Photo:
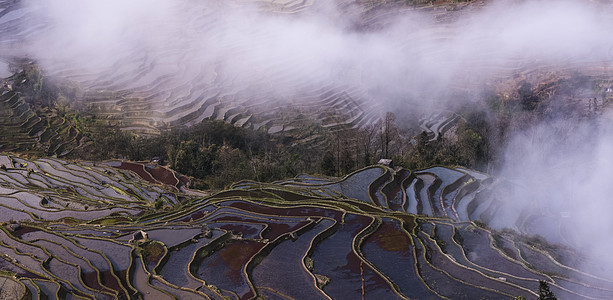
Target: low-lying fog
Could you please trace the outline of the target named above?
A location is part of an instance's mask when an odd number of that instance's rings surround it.
[[[496,196],[503,204],[499,209],[499,213],[490,224],[494,228],[526,228],[528,232],[540,235],[555,243],[573,247],[580,250],[595,262],[599,262],[601,268],[605,269],[609,278],[613,278],[613,260],[609,255],[613,245],[609,242],[613,228],[613,111],[607,111],[601,117],[588,121],[557,120],[545,122],[515,135],[510,142],[505,152],[505,162],[499,180],[512,183],[500,188]],[[524,220],[521,216],[526,213],[533,214],[534,219]]]
[[[280,97],[293,97],[299,87],[332,85],[363,88],[369,101],[383,102],[387,108],[437,105],[436,110],[459,101],[453,92],[456,88],[467,88],[477,100],[485,84],[523,70],[546,66],[552,69],[577,70],[601,75],[613,68],[613,16],[611,6],[585,1],[494,1],[483,8],[462,12],[456,21],[437,23],[432,12],[409,11],[380,18],[380,26],[363,26],[365,18],[355,13],[348,14],[330,1],[315,1],[315,5],[296,15],[268,13],[247,4],[238,5],[224,1],[150,0],[53,0],[21,1],[29,16],[21,31],[23,40],[17,47],[41,63],[47,72],[64,76],[79,73],[95,74],[120,69],[122,74],[117,80],[134,77],[144,69],[151,78],[170,75],[167,80],[179,82],[208,68],[224,79],[215,82],[228,89],[248,86],[259,94],[265,93]],[[610,115],[606,114],[598,125],[557,120],[521,132],[511,139],[501,175],[516,185],[506,198],[507,211],[492,222],[495,227],[514,227],[519,213],[527,208],[550,216],[551,229],[562,219],[573,226],[563,227],[575,239],[574,243],[597,259],[611,247],[608,241],[613,224],[613,183],[613,133]]]
[[[10,76],[11,75],[12,75],[9,68],[9,64],[0,60],[0,78],[5,78]]]
[[[300,87],[331,85],[363,88],[369,100],[385,103],[390,111],[394,106],[435,105],[458,101],[453,92],[458,87],[467,88],[475,95],[479,95],[485,83],[495,75],[499,78],[538,65],[579,68],[587,65],[601,68],[611,63],[613,38],[608,29],[613,28],[610,9],[585,1],[494,1],[481,10],[477,8],[458,13],[458,20],[440,24],[435,17],[436,13],[410,11],[379,16],[376,26],[370,26],[367,16],[337,6],[333,1],[319,1],[299,14],[270,13],[241,1],[239,5],[224,1],[148,0],[119,1],[69,0],[30,0],[21,2],[28,14],[27,22],[22,25],[19,47],[40,62],[50,74],[96,74],[110,71],[124,75],[118,77],[108,76],[104,80],[121,80],[142,75],[144,69],[150,79],[168,75],[167,79],[181,83],[205,70],[213,70],[218,77],[217,83],[229,90],[249,86],[254,92],[292,98]]]

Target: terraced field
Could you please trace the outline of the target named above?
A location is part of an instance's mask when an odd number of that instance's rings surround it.
[[[393,298],[506,299],[514,295],[535,299],[539,280],[547,281],[556,295],[562,298],[585,299],[613,297],[613,278],[589,274],[574,264],[577,254],[566,248],[550,248],[507,232],[495,232],[470,221],[482,219],[493,204],[478,196],[488,190],[489,179],[484,175],[466,170],[437,167],[416,171],[375,166],[360,170],[342,179],[301,176],[276,183],[238,182],[228,189],[209,196],[186,188],[187,182],[170,170],[158,166],[127,162],[73,162],[50,158],[32,160],[7,154],[0,156],[0,245],[2,277],[14,288],[2,290],[2,296],[23,295],[23,299],[56,298],[123,299],[134,298],[223,299],[279,298],[296,299]]]
[[[261,72],[273,76],[258,79],[257,87],[247,78],[236,78],[236,74],[227,70],[233,68],[205,57],[197,65],[185,57],[197,56],[203,46],[198,43],[186,44],[184,40],[167,41],[164,49],[156,49],[154,54],[145,49],[130,48],[131,53],[122,53],[113,66],[92,74],[90,69],[77,67],[74,63],[58,59],[45,65],[45,76],[71,82],[83,92],[71,100],[79,102],[83,110],[121,128],[144,133],[156,133],[163,128],[196,124],[206,118],[224,120],[237,126],[265,130],[270,133],[292,132],[317,120],[320,125],[333,131],[347,127],[358,127],[375,122],[379,116],[379,105],[364,104],[364,91],[357,87],[342,87],[335,84],[314,85],[301,80],[292,74],[296,64],[281,57],[273,64],[269,61],[247,61],[243,63],[270,68]],[[220,52],[241,56],[246,43],[270,45],[273,36],[267,36],[265,32],[257,32],[252,41],[242,41],[214,33],[230,31],[231,25],[216,16],[230,4],[207,1],[206,5],[195,5],[191,3],[177,3],[171,10],[189,12],[181,22],[201,31],[198,36],[215,38],[215,47]],[[0,49],[12,49],[15,40],[35,40],[46,34],[45,21],[35,28],[27,25],[29,20],[39,17],[40,11],[31,7],[24,8],[19,1],[0,1]],[[254,1],[261,9],[281,13],[297,13],[309,7],[313,1]],[[282,87],[293,92],[286,95],[276,95],[262,85]],[[182,32],[170,33],[160,35],[181,36]],[[244,6],[248,3],[236,1]]]
[[[0,151],[18,151],[22,153],[43,153],[47,155],[65,156],[80,144],[81,133],[67,118],[49,110],[35,109],[21,92],[14,87],[24,83],[25,79],[15,76],[0,85]]]
[[[72,100],[83,110],[122,128],[145,133],[156,133],[165,128],[195,124],[206,118],[224,120],[235,125],[275,133],[296,133],[301,128],[314,123],[332,131],[342,130],[347,127],[358,128],[377,122],[383,113],[382,101],[373,101],[369,74],[357,67],[344,70],[337,75],[320,82],[296,72],[309,66],[299,57],[282,57],[254,56],[249,51],[270,51],[282,46],[275,44],[276,36],[258,28],[249,34],[240,32],[251,28],[231,30],[233,23],[217,16],[234,6],[223,2],[204,1],[202,5],[179,2],[168,10],[186,12],[181,20],[188,28],[174,26],[171,19],[163,30],[180,32],[158,32],[162,37],[176,37],[154,51],[142,45],[127,48],[113,60],[113,64],[93,69],[69,59],[41,57],[47,77],[69,82],[80,90]],[[453,61],[447,61],[448,52],[439,44],[452,43],[459,32],[448,19],[455,19],[481,8],[483,0],[471,5],[425,7],[416,10],[426,13],[438,22],[437,26],[413,31],[392,47],[406,51],[408,55],[428,53],[429,57],[453,65]],[[19,1],[0,1],[0,47],[9,62],[24,55],[13,54],[18,41],[45,41],[44,35],[54,32],[50,21],[31,26],[30,21],[40,17],[46,6],[25,6]],[[492,48],[493,62],[462,61],[461,69],[465,66],[473,73],[494,74],[493,77],[507,80],[509,74],[515,74],[515,78],[528,78],[536,73],[546,73],[557,66],[535,64],[518,58],[509,57],[499,60]],[[258,10],[276,13],[292,13],[298,16],[309,12],[314,1],[235,1],[235,7],[246,6],[246,2],[258,3]],[[354,26],[366,30],[384,26],[392,16],[403,12],[372,12],[362,6],[359,20]],[[421,123],[422,128],[436,136],[454,123],[454,116],[434,115],[425,118]],[[181,40],[184,30],[196,30],[195,36],[213,40],[215,47],[210,49],[199,43]],[[575,70],[577,64],[595,74],[602,74],[606,64],[602,62],[567,64],[565,68]],[[471,82],[459,78],[445,93],[451,95],[472,89]],[[237,74],[234,68],[257,66],[257,74]],[[226,55],[222,57],[213,55],[193,61],[205,50]],[[339,10],[356,3],[349,1],[338,1]],[[489,53],[484,52],[469,59],[487,59]],[[411,101],[414,110],[420,110],[419,101]],[[236,62],[227,62],[226,56],[237,57]],[[412,95],[416,97],[439,98],[431,95]],[[158,29],[158,24],[140,24]],[[467,66],[479,66],[483,69],[473,70]],[[477,45],[483,41],[471,41]]]
[[[451,128],[455,125],[460,118],[461,117],[454,113],[440,113],[436,114],[432,114],[429,116],[422,118],[419,122],[419,126],[422,131],[426,133],[430,141],[436,141],[439,137],[439,135],[443,135]]]
[[[20,42],[40,39],[49,24],[25,25],[46,7],[22,6],[20,1],[0,1],[0,143],[0,219],[0,299],[416,299],[507,299],[520,296],[536,300],[540,281],[546,281],[560,299],[613,299],[613,276],[585,262],[564,229],[573,224],[558,218],[551,223],[542,212],[518,211],[517,232],[502,229],[498,218],[508,207],[493,192],[506,183],[472,170],[437,166],[421,170],[370,166],[340,179],[306,175],[271,183],[242,181],[214,194],[189,189],[190,181],[172,170],[153,163],[120,161],[86,162],[58,159],[81,145],[81,132],[66,116],[53,110],[35,109],[18,87],[30,83],[10,72],[24,67],[22,53],[10,53]],[[252,40],[244,41],[225,36],[231,25],[216,16],[220,6],[245,6],[245,1],[207,1],[207,5],[186,6],[189,2],[179,2],[171,9],[185,12],[186,30],[197,28],[202,36],[212,36],[217,51],[246,59],[231,63],[262,66],[265,70],[257,81],[238,75],[214,56],[194,64],[183,58],[197,56],[202,44],[180,41],[178,32],[165,32],[164,36],[178,36],[152,52],[145,44],[121,54],[114,64],[92,73],[86,66],[59,60],[44,61],[44,76],[72,86],[74,106],[111,125],[139,133],[156,134],[165,129],[193,125],[209,118],[260,131],[293,134],[299,144],[319,145],[326,131],[334,132],[371,125],[380,120],[381,104],[369,102],[369,91],[362,86],[363,71],[350,68],[342,76],[361,79],[349,84],[344,80],[320,83],[296,77],[293,72],[306,66],[284,56],[273,62],[245,56],[245,44],[269,43],[276,38],[263,31],[250,32]],[[440,26],[411,32],[406,44],[397,46],[413,54],[426,53],[445,63],[446,51],[432,39],[451,40],[458,30],[447,24],[464,12],[448,13],[447,8],[463,8],[463,5],[417,8],[433,15]],[[513,83],[560,67],[509,58],[482,63],[483,53],[463,62],[503,82],[513,73]],[[428,114],[419,121],[419,126],[433,142],[455,125],[461,116],[451,112]],[[316,2],[307,0],[261,1],[249,7],[276,15],[306,13]],[[369,13],[365,7],[357,26],[365,30],[386,25],[387,13]],[[596,75],[607,72],[607,62],[570,61],[565,68],[573,71],[580,68]],[[591,98],[610,88],[611,81],[602,79],[580,97]],[[459,93],[471,88],[471,81],[459,79],[448,90]],[[558,236],[547,235],[554,245],[532,235],[557,232]],[[29,154],[41,152],[51,157],[31,159]],[[277,93],[270,93],[270,87],[284,87]],[[467,6],[468,11],[481,8],[481,4]],[[316,127],[308,136],[300,130]],[[339,8],[348,5],[348,1],[338,1]]]
[[[139,133],[156,134],[165,129],[196,124],[205,119],[223,120],[236,126],[265,131],[272,134],[283,133],[295,136],[297,144],[317,145],[324,142],[325,134],[375,124],[389,108],[382,104],[397,97],[387,96],[372,102],[373,90],[386,89],[389,83],[374,87],[370,82],[376,79],[359,65],[342,68],[331,76],[323,74],[303,74],[303,69],[309,70],[309,61],[282,51],[275,57],[279,37],[261,28],[234,28],[233,23],[220,16],[231,13],[233,8],[244,7],[281,16],[293,14],[298,18],[318,9],[317,2],[302,0],[280,1],[202,1],[201,6],[188,2],[178,2],[168,9],[170,15],[178,11],[185,26],[176,26],[173,19],[140,24],[133,29],[136,33],[150,25],[162,37],[170,39],[152,50],[145,44],[129,45],[117,52],[110,65],[91,67],[94,59],[76,62],[67,54],[32,57],[19,52],[21,43],[40,41],[61,43],[61,36],[58,41],[44,39],[46,35],[56,32],[54,20],[45,20],[47,5],[25,5],[20,1],[0,1],[0,69],[6,69],[6,62],[19,69],[18,59],[39,59],[45,76],[72,85],[77,92],[71,95],[71,105],[111,125]],[[607,74],[608,61],[567,61],[563,67],[512,56],[500,58],[495,49],[479,48],[479,55],[471,55],[457,63],[442,45],[452,44],[461,31],[452,23],[461,17],[482,9],[487,1],[474,1],[470,4],[449,4],[416,8],[400,7],[392,12],[372,10],[362,1],[336,1],[336,9],[350,15],[357,14],[354,26],[359,34],[384,27],[397,15],[411,9],[422,12],[436,21],[436,26],[412,30],[390,48],[405,53],[408,57],[428,54],[427,58],[459,70],[470,70],[464,81],[462,75],[448,86],[441,97],[428,88],[425,95],[410,94],[429,82],[415,77],[415,86],[407,86],[401,98],[412,97],[409,111],[418,115],[433,108],[422,107],[422,100],[435,103],[443,98],[453,98],[472,89],[483,81],[473,78],[473,74],[489,74],[502,87],[506,81],[516,82],[547,73],[583,70],[593,75]],[[40,140],[46,153],[61,156],[71,151],[79,142],[79,131],[60,117],[45,118],[27,106],[5,86],[2,92],[0,121],[14,129],[3,136],[11,136],[0,151],[27,150]],[[423,116],[419,125],[433,141],[457,122],[458,118],[454,113],[436,113]],[[490,36],[476,36],[469,43],[476,45],[488,43]],[[188,38],[203,39],[215,47],[192,40],[184,40],[185,31],[195,31]],[[602,86],[585,97],[599,96]],[[235,70],[256,70],[254,74]],[[41,19],[34,27],[30,21]],[[253,55],[271,51],[270,55]]]

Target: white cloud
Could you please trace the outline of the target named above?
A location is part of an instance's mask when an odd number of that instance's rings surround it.
[[[316,87],[325,85],[358,86],[366,89],[371,100],[403,105],[422,104],[448,96],[448,88],[458,81],[470,83],[478,87],[496,72],[517,70],[517,66],[532,66],[536,62],[564,67],[568,60],[585,63],[609,60],[608,50],[613,44],[613,35],[607,34],[613,23],[608,12],[596,6],[578,1],[500,1],[481,10],[475,10],[451,24],[437,24],[431,15],[413,12],[383,17],[381,29],[355,30],[359,17],[347,17],[334,6],[321,5],[298,15],[264,13],[250,6],[233,6],[213,1],[124,1],[62,0],[52,1],[31,0],[26,2],[27,8],[33,12],[26,26],[34,27],[43,22],[48,26],[28,38],[27,51],[51,73],[74,69],[76,73],[98,73],[111,70],[135,76],[143,70],[143,62],[149,66],[149,79],[168,74],[179,82],[206,69],[222,73],[224,80],[220,85],[229,90],[242,89],[249,86],[258,92],[287,97],[306,84]]]

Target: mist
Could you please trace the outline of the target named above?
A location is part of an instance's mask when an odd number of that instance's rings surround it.
[[[9,77],[11,74],[9,66],[9,64],[5,62],[0,60],[0,78],[2,78]]]
[[[439,110],[458,100],[457,91],[468,92],[472,101],[492,80],[537,68],[605,68],[610,63],[613,38],[607,31],[613,24],[610,11],[600,6],[582,1],[497,1],[484,7],[457,12],[456,20],[438,23],[435,12],[406,10],[402,12],[365,14],[328,1],[316,1],[314,5],[296,14],[269,13],[255,5],[222,3],[217,1],[157,0],[118,1],[30,0],[22,2],[25,18],[17,37],[24,42],[11,44],[12,52],[25,53],[43,66],[48,75],[83,82],[86,88],[101,89],[119,84],[124,88],[137,88],[162,77],[168,86],[175,86],[197,76],[226,92],[245,90],[250,94],[279,99],[294,98],[305,91],[332,86],[341,89],[359,89],[368,101],[375,101],[388,110],[411,107],[432,107]],[[104,85],[95,82],[104,77]]]
[[[354,6],[339,5],[336,1],[316,0],[313,5],[293,14],[271,12],[259,5],[240,1],[138,0],[21,0],[17,10],[0,14],[0,26],[7,29],[0,34],[0,78],[8,76],[16,67],[7,65],[11,58],[28,57],[41,66],[46,76],[75,83],[87,91],[106,90],[128,90],[127,100],[159,89],[175,97],[173,88],[188,84],[187,93],[168,100],[198,98],[200,90],[210,90],[213,95],[230,95],[248,101],[264,101],[275,107],[280,103],[288,105],[330,89],[350,92],[351,96],[386,111],[396,112],[398,122],[406,121],[405,111],[438,112],[469,102],[480,102],[492,87],[508,81],[511,90],[517,86],[513,84],[534,74],[575,72],[610,78],[613,67],[613,7],[591,1],[569,0],[542,0],[530,1],[500,0],[468,6],[455,12],[404,8],[397,11],[366,11]],[[605,112],[590,119],[556,117],[514,133],[503,147],[504,161],[496,173],[493,194],[499,206],[488,226],[498,230],[509,228],[529,235],[539,234],[551,242],[577,249],[602,269],[601,273],[613,279],[613,259],[608,259],[612,246],[607,233],[613,229],[613,184],[613,112]],[[167,103],[170,111],[175,103]]]
[[[570,247],[578,250],[596,265],[605,270],[603,275],[613,279],[613,262],[609,255],[612,244],[608,240],[608,234],[613,228],[613,203],[611,199],[613,192],[611,181],[613,177],[613,128],[612,121],[613,113],[609,111],[598,117],[585,121],[567,120],[555,120],[542,123],[516,134],[509,143],[505,153],[505,161],[494,196],[500,205],[495,216],[489,225],[496,229],[510,228],[531,235],[540,235],[553,243]]]
[[[158,79],[164,88],[176,86],[194,78],[225,93],[240,92],[246,97],[272,99],[289,102],[303,93],[327,87],[359,91],[364,100],[381,104],[385,110],[443,110],[460,101],[481,101],[480,95],[488,85],[537,70],[541,72],[585,72],[607,76],[613,60],[613,15],[611,7],[586,1],[497,1],[451,14],[452,20],[438,21],[436,11],[404,10],[400,12],[365,13],[340,6],[330,1],[316,1],[314,5],[296,14],[271,13],[256,5],[209,1],[165,0],[100,1],[88,0],[21,1],[21,13],[25,15],[16,36],[4,36],[1,48],[10,53],[24,53],[40,64],[49,76],[75,81],[90,89],[122,88],[138,91],[151,88],[149,83]],[[543,226],[532,225],[534,231],[557,242],[575,246],[591,245],[598,229],[604,231],[613,228],[610,216],[613,186],[606,183],[612,176],[613,130],[606,123],[611,119],[608,114],[600,123],[557,120],[522,131],[512,138],[505,152],[505,163],[500,173],[513,187],[498,192],[505,195],[505,213],[497,216],[491,225],[495,228],[509,227],[524,230],[517,224],[523,211],[532,210],[547,216]],[[573,240],[563,240],[558,231],[560,220],[571,220],[572,228],[563,228]],[[607,244],[588,250],[594,253],[605,251]],[[20,38],[20,43],[7,43]]]

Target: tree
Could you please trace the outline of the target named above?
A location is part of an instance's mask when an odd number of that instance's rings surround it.
[[[158,210],[162,208],[164,204],[164,201],[160,198],[158,198],[154,203],[154,208]]]
[[[253,178],[253,173],[252,175],[251,170],[247,165],[246,157],[240,149],[232,147],[228,145],[223,145],[217,149],[216,159],[213,162],[213,170],[212,174],[215,174],[209,180],[215,188],[222,188],[232,183],[245,178]]]
[[[361,160],[362,166],[372,165],[373,153],[374,151],[372,150],[373,144],[377,134],[377,127],[371,124],[369,124],[360,129],[357,134],[358,139],[357,143],[362,147],[362,151],[363,155]],[[360,161],[359,157],[356,156],[356,160]]]
[[[393,139],[397,137],[398,133],[398,130],[395,124],[396,116],[391,112],[387,112],[380,126],[381,130],[379,137],[381,141],[382,152],[381,154],[383,158],[389,158],[389,146]]]
[[[423,167],[427,166],[434,156],[435,150],[431,143],[427,132],[422,131],[420,135],[418,136],[416,148],[416,153],[418,157],[418,161],[419,167]]]
[[[331,151],[326,151],[323,158],[321,164],[322,173],[328,176],[334,176],[336,172],[336,163],[334,155]]]
[[[468,167],[475,168],[480,161],[484,160],[484,154],[486,145],[482,136],[478,133],[464,124],[462,122],[458,127],[457,131],[458,143],[457,141],[460,158],[459,163]]]
[[[544,281],[539,281],[539,295],[538,299],[541,300],[557,300],[557,297],[550,291],[548,283]]]
[[[297,174],[295,163],[300,159],[299,155],[295,154],[287,158],[283,160],[283,161],[280,168],[281,172],[281,176],[282,178],[286,178],[295,177]]]
[[[344,174],[347,174],[353,170],[354,164],[355,164],[348,147],[345,147],[341,154],[340,161],[340,167]]]
[[[191,141],[182,141],[171,159],[172,166],[178,171],[191,176],[195,175],[196,167],[194,163],[198,155],[198,146],[195,142],[190,140]]]

